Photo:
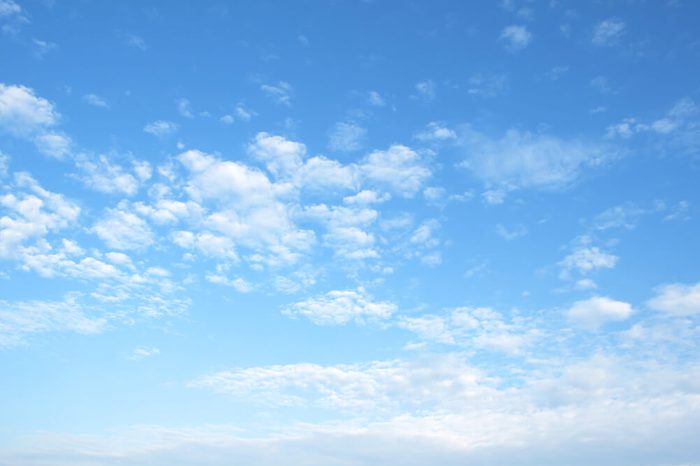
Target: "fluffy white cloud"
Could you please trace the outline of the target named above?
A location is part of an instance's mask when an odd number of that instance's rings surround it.
[[[488,308],[476,308],[460,307],[440,316],[431,314],[414,317],[403,316],[397,321],[397,326],[416,334],[422,341],[482,349],[510,354],[517,354],[538,337],[540,331],[520,323],[510,322],[500,313]]]
[[[28,136],[38,132],[42,132],[47,128],[57,124],[60,116],[56,111],[52,103],[45,99],[36,95],[33,89],[24,86],[8,85],[0,83],[0,124],[2,128],[16,135]]]
[[[45,190],[30,176],[26,173],[16,173],[14,179],[14,186],[17,190],[13,193],[0,195],[0,206],[3,214],[0,218],[0,257],[5,258],[16,257],[20,252],[20,248],[30,240],[36,240],[44,238],[48,233],[60,230],[74,223],[80,213],[80,207],[76,204],[67,200],[61,195]]]
[[[274,175],[278,177],[291,176],[298,172],[303,163],[307,150],[305,145],[301,143],[289,140],[283,137],[262,132],[257,134],[253,142],[248,147],[248,152],[257,159],[265,163],[268,170]]]
[[[161,120],[157,120],[144,125],[143,131],[158,137],[165,137],[170,135],[176,132],[178,128],[178,124],[168,121]]]
[[[62,301],[41,301],[37,300],[13,302],[0,300],[0,347],[22,344],[29,335],[38,333],[68,331],[86,334],[100,333],[106,328],[106,322],[105,318],[93,317],[71,296]]]
[[[499,37],[506,42],[509,49],[515,51],[522,49],[528,46],[532,40],[532,33],[528,31],[525,26],[515,25],[511,25],[503,29]]]
[[[12,0],[0,0],[0,17],[4,17],[9,16],[20,14],[22,10],[20,6]]]
[[[627,319],[631,316],[633,311],[632,307],[629,303],[618,301],[606,297],[596,296],[589,299],[575,302],[566,312],[567,318],[576,324],[588,329],[595,330],[609,322],[623,321]]]
[[[427,102],[433,101],[436,96],[436,83],[432,80],[428,79],[428,80],[421,81],[416,84],[415,88],[419,93],[417,97]]]
[[[288,83],[280,80],[277,84],[262,84],[260,87],[261,91],[270,99],[276,103],[289,106],[290,105],[293,92],[292,86]]]
[[[364,145],[367,135],[367,130],[357,124],[344,122],[337,122],[330,132],[329,137],[329,147],[331,150],[345,152],[352,152],[360,150]]]
[[[468,169],[490,186],[505,191],[520,188],[537,188],[554,189],[566,186],[575,181],[584,167],[600,165],[611,156],[600,147],[575,140],[564,140],[551,136],[527,133],[509,129],[501,139],[493,139],[466,126],[460,134],[460,144],[466,153],[466,158],[460,165]]]
[[[39,150],[44,154],[55,157],[61,157],[68,154],[71,142],[69,137],[52,129],[60,121],[60,116],[50,101],[36,95],[33,89],[24,86],[8,85],[0,83],[0,128],[12,135],[33,141]]]
[[[122,250],[137,250],[146,248],[152,244],[155,240],[154,234],[144,219],[129,210],[128,205],[123,202],[113,209],[107,209],[107,214],[95,223],[91,230],[95,234],[107,244],[111,248]]]
[[[432,174],[424,157],[408,147],[403,145],[392,145],[385,151],[374,151],[365,157],[359,165],[361,172],[368,181],[385,187],[406,197],[411,197],[422,188]]]
[[[425,130],[420,132],[415,135],[416,139],[423,141],[443,141],[448,140],[455,139],[457,136],[454,130],[448,128],[437,122],[429,122]]]
[[[389,318],[396,310],[396,305],[389,302],[374,302],[362,287],[355,290],[345,290],[331,291],[326,294],[300,301],[285,308],[282,313],[291,317],[304,316],[319,325],[343,325],[351,321],[363,323],[369,320],[381,320]]]
[[[561,277],[566,279],[570,277],[571,273],[575,271],[581,274],[585,274],[598,269],[610,268],[614,268],[618,262],[618,257],[608,253],[601,251],[598,247],[586,245],[582,245],[575,248],[573,252],[565,257],[559,264],[562,270]]]
[[[89,188],[100,192],[125,194],[130,196],[135,194],[140,186],[140,182],[149,179],[151,174],[150,163],[143,161],[137,161],[133,163],[134,174],[129,173],[121,166],[111,162],[109,158],[105,155],[100,155],[98,158],[91,158],[83,156],[76,159],[76,167],[82,172],[80,176],[81,181]]]
[[[658,287],[656,295],[646,303],[652,309],[676,316],[687,316],[700,314],[700,283],[690,285],[677,283],[675,284],[669,284]]]
[[[83,101],[89,105],[96,107],[103,108],[109,108],[109,104],[105,99],[98,95],[93,93],[83,95]]]
[[[592,43],[597,46],[607,46],[616,44],[624,33],[626,26],[624,22],[616,19],[609,18],[600,22],[594,27],[592,39]]]

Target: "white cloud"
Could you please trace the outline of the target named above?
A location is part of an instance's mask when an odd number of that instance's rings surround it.
[[[289,106],[290,105],[293,92],[292,86],[288,83],[280,80],[277,84],[262,84],[260,88],[266,96],[276,103]]]
[[[508,241],[511,241],[521,237],[527,234],[527,228],[522,225],[517,225],[510,229],[499,223],[496,228],[496,233],[504,239]]]
[[[191,107],[190,100],[183,98],[176,100],[178,114],[186,118],[194,118]]]
[[[441,124],[437,122],[429,122],[425,130],[420,132],[415,135],[415,138],[424,141],[443,141],[447,140],[456,139],[457,136],[454,130],[448,128]]]
[[[566,256],[559,264],[562,270],[561,277],[566,278],[570,277],[571,272],[576,271],[581,274],[585,274],[595,270],[615,267],[619,258],[613,255],[600,250],[598,247],[585,245],[581,245],[576,247],[573,252]]]
[[[133,349],[130,359],[135,360],[139,360],[154,356],[160,354],[160,349],[153,347],[140,346]]]
[[[79,157],[76,161],[76,167],[82,172],[79,177],[86,187],[97,191],[111,194],[116,193],[124,194],[130,196],[135,194],[138,190],[140,186],[140,182],[150,178],[150,164],[144,161],[134,163],[134,174],[127,172],[122,166],[112,163],[106,155],[101,155],[96,158],[90,158],[83,156]]]
[[[403,145],[393,145],[385,151],[373,151],[362,160],[359,167],[366,179],[396,192],[406,197],[411,197],[417,192],[422,189],[425,183],[432,175],[431,171],[427,166],[426,160],[413,150]]]
[[[358,323],[374,320],[383,320],[389,318],[396,310],[396,305],[389,302],[374,302],[362,287],[355,290],[345,290],[331,291],[325,294],[294,303],[283,310],[283,314],[293,317],[303,316],[309,319],[317,325],[343,325],[351,321]]]
[[[387,201],[392,197],[387,193],[380,195],[375,191],[369,190],[363,190],[351,196],[347,196],[342,199],[344,203],[352,206],[359,205],[357,206],[368,205]]]
[[[134,250],[143,249],[151,245],[155,240],[154,235],[146,221],[134,213],[128,210],[128,206],[125,202],[121,202],[115,209],[107,209],[107,214],[95,223],[91,230],[95,234],[111,248],[122,250]]]
[[[9,165],[10,157],[5,154],[1,152],[0,153],[0,179],[5,178],[8,174],[8,169]]]
[[[651,299],[646,304],[652,309],[676,316],[687,316],[700,314],[700,283],[692,285],[676,283],[661,286],[656,289],[657,294]]]
[[[528,46],[532,40],[532,33],[529,32],[525,26],[516,25],[512,25],[503,29],[500,35],[501,39],[507,42],[507,45],[510,50],[515,51],[522,49]]]
[[[14,193],[0,195],[0,206],[4,211],[4,215],[0,216],[0,257],[7,258],[15,257],[20,253],[20,249],[30,240],[44,238],[48,233],[60,230],[74,223],[80,214],[80,207],[76,204],[67,200],[61,195],[44,190],[28,173],[15,173],[14,184],[16,189]]]
[[[83,101],[88,104],[92,106],[104,108],[109,108],[109,105],[105,99],[94,93],[90,93],[83,96]]]
[[[403,316],[398,319],[397,326],[416,334],[422,341],[450,345],[455,345],[511,354],[518,354],[527,346],[534,342],[540,332],[534,328],[529,327],[520,323],[508,322],[502,314],[491,309],[483,307],[479,308],[460,307],[450,311],[447,315],[441,316],[428,314],[416,317]]]
[[[467,168],[486,183],[490,188],[500,191],[503,195],[508,191],[520,188],[536,188],[553,189],[562,188],[574,182],[584,167],[600,165],[613,155],[604,151],[602,147],[575,140],[565,140],[552,136],[509,130],[501,139],[493,139],[466,126],[461,133],[459,143],[466,153],[466,157],[461,166]]]
[[[366,230],[374,223],[378,215],[377,211],[368,208],[335,206],[330,208],[324,204],[307,207],[304,214],[307,218],[325,223],[327,231],[323,237],[325,244],[334,250],[337,257],[353,260],[362,260],[380,256],[375,248],[375,236]]]
[[[597,46],[607,46],[617,44],[624,32],[626,27],[625,22],[611,18],[610,18],[600,22],[594,27],[592,39],[592,43]]]
[[[419,93],[417,97],[427,102],[433,101],[436,96],[436,85],[434,81],[428,79],[423,81],[418,82],[415,86],[415,88]]]
[[[352,152],[360,150],[364,145],[367,135],[367,130],[357,124],[344,122],[337,122],[330,132],[328,145],[331,150],[346,152]]]
[[[32,41],[35,50],[34,52],[35,56],[41,59],[47,54],[52,51],[58,48],[58,45],[55,43],[41,40],[34,38]]]
[[[91,317],[72,295],[61,301],[42,301],[38,300],[26,301],[0,301],[0,347],[22,344],[29,335],[37,333],[56,332],[74,332],[84,334],[91,334],[100,333],[107,327],[105,318]]]
[[[0,17],[4,17],[16,15],[21,14],[22,10],[19,4],[18,4],[12,0],[0,0]]]
[[[72,143],[71,139],[65,134],[54,132],[43,132],[43,133],[36,135],[34,139],[34,143],[39,151],[46,155],[57,158],[62,158],[70,154]]]
[[[508,83],[507,76],[504,74],[493,74],[475,73],[470,76],[468,83],[469,86],[467,90],[468,94],[473,96],[489,98],[490,97],[495,97],[503,94],[507,91]]]
[[[301,143],[289,140],[283,137],[262,132],[256,134],[255,141],[248,145],[248,152],[257,159],[265,163],[268,170],[274,175],[281,178],[293,176],[299,171],[303,163],[307,150],[305,145]]]
[[[131,33],[127,33],[123,35],[123,38],[125,45],[144,51],[148,48],[145,41],[141,36]]]
[[[587,329],[594,330],[609,322],[617,322],[627,320],[632,314],[633,310],[631,305],[625,302],[613,300],[606,297],[596,296],[589,299],[575,302],[566,312],[567,318],[573,322]]]
[[[157,120],[144,125],[143,131],[158,137],[165,137],[170,135],[176,132],[179,126],[173,122],[161,120]]]
[[[207,281],[216,284],[227,286],[233,288],[240,293],[248,293],[253,291],[255,287],[252,283],[240,277],[232,279],[220,274],[208,274],[206,277]]]
[[[386,105],[386,103],[383,97],[376,91],[372,90],[367,93],[367,101],[370,105],[377,106],[382,106]]]
[[[7,85],[0,83],[0,123],[6,129],[17,134],[24,134],[31,133],[37,130],[57,124],[60,117],[55,110],[53,105],[46,99],[36,96],[33,90],[24,86]]]

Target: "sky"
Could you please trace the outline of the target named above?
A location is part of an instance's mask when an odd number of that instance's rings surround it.
[[[323,466],[526,465],[700,466],[700,32],[700,4],[692,1],[485,1],[303,0],[291,2],[0,0],[0,466],[108,466],[281,465]]]

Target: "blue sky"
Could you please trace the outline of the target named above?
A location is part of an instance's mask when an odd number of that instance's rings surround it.
[[[338,1],[268,2],[72,2],[0,0],[0,465],[387,465],[541,464],[700,465],[700,267],[698,262],[700,146],[700,6],[690,1],[567,2],[561,1],[444,2]]]

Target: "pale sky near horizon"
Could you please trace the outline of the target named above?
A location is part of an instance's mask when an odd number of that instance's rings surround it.
[[[290,465],[319,466],[538,465],[665,466],[700,465],[700,60],[700,4],[690,1],[319,1],[90,1],[0,0],[0,466],[99,466]]]

